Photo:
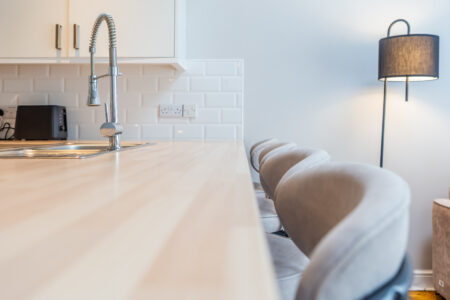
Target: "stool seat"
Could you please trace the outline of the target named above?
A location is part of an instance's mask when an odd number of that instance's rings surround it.
[[[261,218],[261,221],[263,225],[264,230],[266,233],[270,233],[278,231],[282,229],[282,225],[276,212],[274,203],[272,200],[268,199],[264,196],[258,196],[257,199],[258,204]]]
[[[262,186],[260,182],[253,182],[253,184],[255,191],[263,191],[263,190]]]
[[[297,289],[303,273],[309,263],[309,259],[298,249],[291,239],[273,234],[266,234],[267,240],[272,258],[274,268],[279,287],[281,298],[284,300],[292,300],[292,295],[295,295]]]

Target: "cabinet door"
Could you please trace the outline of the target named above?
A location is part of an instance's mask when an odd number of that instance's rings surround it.
[[[68,53],[66,45],[67,28],[66,23],[67,0],[4,0],[0,2],[0,37],[1,41],[0,52],[0,58],[16,58],[45,57],[49,58],[60,57],[66,57]],[[62,24],[61,45],[62,50],[57,50],[55,46],[55,24]]]
[[[174,57],[175,17],[175,0],[94,0],[70,0],[70,9],[69,7],[71,32],[70,37],[70,57],[89,57],[89,44],[92,27],[97,17],[100,13],[109,13],[113,18],[116,26],[117,38],[117,53],[118,57]],[[96,52],[96,57],[108,57],[108,44],[107,23],[103,22],[97,35]],[[74,33],[73,26],[75,24],[79,25],[79,50],[74,50],[73,37]]]

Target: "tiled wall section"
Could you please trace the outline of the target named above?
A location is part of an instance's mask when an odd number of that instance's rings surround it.
[[[141,140],[162,139],[229,140],[242,139],[243,126],[243,60],[194,60],[186,63],[187,70],[181,73],[169,66],[141,65],[118,65],[123,74],[118,83],[119,105],[119,120],[124,126],[123,138],[127,140]],[[0,105],[60,104],[68,107],[69,139],[103,139],[99,133],[99,127],[105,120],[103,107],[92,108],[86,105],[87,91],[87,79],[90,72],[89,65],[0,65]],[[169,119],[159,118],[158,109],[160,103],[196,104],[197,114],[196,119]],[[99,91],[102,101],[109,99],[109,78],[99,80]],[[98,65],[95,70],[98,75],[106,73],[107,65]]]

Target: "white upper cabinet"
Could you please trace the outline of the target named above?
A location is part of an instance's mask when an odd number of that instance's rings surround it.
[[[0,36],[1,40],[0,53],[0,58],[26,58],[43,57],[50,58],[64,57],[68,54],[64,50],[67,38],[66,18],[67,6],[66,1],[56,0],[4,0],[0,2]],[[56,48],[56,39],[55,29],[56,24],[62,25],[61,32],[61,51]]]
[[[0,5],[0,36],[2,43],[0,50],[0,63],[49,63],[88,62],[90,36],[93,25],[98,15],[102,13],[109,13],[115,21],[117,37],[117,54],[119,61],[125,62],[156,63],[169,63],[179,68],[179,58],[183,58],[184,18],[184,0],[8,0],[1,0]],[[97,38],[96,56],[100,61],[107,62],[101,57],[108,57],[108,36],[106,23],[102,23]],[[57,23],[62,26],[59,38],[60,49],[58,50],[56,28]],[[75,36],[75,24],[80,29]],[[78,46],[75,45],[76,36]]]
[[[71,25],[70,38],[70,51],[69,53],[71,57],[89,57],[89,43],[92,27],[98,15],[102,13],[107,13],[111,15],[115,21],[117,36],[117,53],[118,57],[123,57],[146,58],[150,57],[171,58],[175,57],[175,0],[94,0],[70,0],[69,15],[69,21]],[[106,23],[101,25],[97,39],[96,56],[101,57],[108,57],[108,36]],[[74,49],[74,24],[79,25],[79,50]]]

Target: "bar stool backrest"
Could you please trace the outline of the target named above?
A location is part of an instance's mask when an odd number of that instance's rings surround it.
[[[285,178],[286,174],[291,173],[291,169],[294,169],[298,172],[321,164],[329,161],[330,157],[327,152],[319,149],[305,148],[300,148],[294,144],[286,144],[275,149],[269,152],[263,159],[260,170],[260,182],[268,198],[275,200],[274,196],[278,183]]]
[[[361,299],[369,295],[391,280],[400,269],[406,253],[409,219],[410,190],[407,183],[397,175],[389,171],[365,164],[332,162],[291,174],[288,179],[280,183],[277,189],[275,205],[281,221],[286,231],[302,252],[310,258],[310,262],[302,276],[297,293],[296,300],[337,299],[341,300],[354,299]]]
[[[279,142],[276,138],[269,138],[271,139],[266,139],[258,142],[253,145],[250,149],[250,160],[252,168],[256,171],[259,172],[259,156],[262,150],[269,145],[275,143]]]

